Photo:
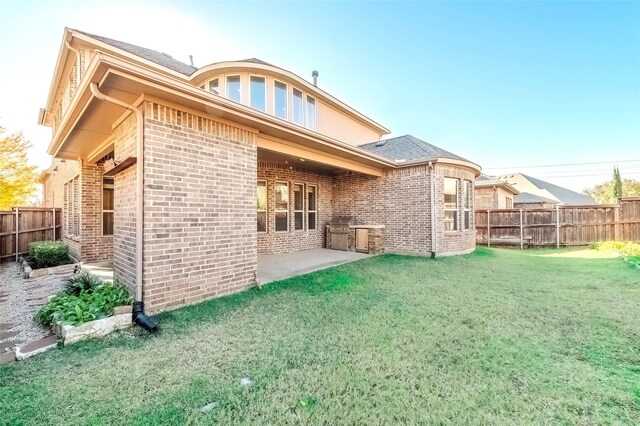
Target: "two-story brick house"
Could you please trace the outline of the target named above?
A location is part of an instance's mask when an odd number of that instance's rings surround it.
[[[478,165],[411,136],[381,139],[389,130],[306,80],[286,70],[255,59],[215,63],[198,69],[156,51],[66,28],[46,107],[40,113],[40,123],[51,127],[53,135],[48,151],[53,157],[53,166],[42,175],[45,203],[64,207],[64,238],[71,246],[73,255],[83,261],[113,260],[115,277],[129,285],[152,312],[242,290],[256,282],[258,254],[282,253],[326,246],[326,226],[335,216],[352,216],[355,223],[375,225],[384,235],[384,251],[422,255],[445,255],[465,253],[474,250],[473,187],[480,170]]]

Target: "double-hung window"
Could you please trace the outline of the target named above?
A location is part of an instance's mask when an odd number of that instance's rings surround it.
[[[287,84],[276,81],[274,83],[274,113],[276,117],[281,118],[286,120],[288,118],[287,91]]]
[[[275,232],[287,232],[289,228],[289,187],[287,182],[280,182],[276,181],[274,186],[275,194]]]
[[[103,177],[102,205],[102,235],[113,235],[114,231],[114,177]]]
[[[294,224],[294,230],[304,230],[304,184],[293,184],[293,202]]]
[[[307,185],[307,226],[309,230],[315,230],[317,225],[317,185]]]
[[[316,102],[314,98],[307,95],[306,98],[306,126],[312,130],[316,130]]]
[[[234,76],[226,76],[226,94],[228,99],[238,102],[241,102],[241,79],[239,75]]]
[[[450,178],[444,178],[444,211],[445,215],[444,220],[444,231],[455,231],[459,229],[458,222],[458,179]]]
[[[256,209],[257,209],[257,232],[267,232],[267,181],[258,181],[257,184]]]
[[[250,76],[250,103],[251,107],[261,111],[266,111],[266,83],[264,77],[254,76]]]
[[[471,182],[465,179],[463,182],[463,216],[464,229],[467,230],[471,229],[471,209],[472,201],[471,197],[472,191],[471,186]]]
[[[304,120],[303,103],[303,92],[293,87],[292,95],[293,99],[292,100],[292,119],[294,123],[302,125]]]

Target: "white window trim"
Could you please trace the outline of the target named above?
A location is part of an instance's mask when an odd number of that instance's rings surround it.
[[[316,97],[305,94],[304,101],[304,109],[305,127],[306,127],[311,130],[316,130],[317,128],[317,116],[318,102]],[[308,115],[307,116],[308,110],[308,101],[309,99],[313,99],[314,110],[313,119],[314,126],[313,128],[309,126],[310,122]]]
[[[306,106],[305,101],[305,92],[299,89],[292,85],[291,98],[291,122],[297,125],[305,127]],[[294,109],[295,101],[294,103],[295,97],[295,91],[300,92],[301,96],[301,122],[299,123],[295,121],[295,114]]]
[[[104,210],[104,190],[105,186],[104,182],[105,178],[103,176],[102,181],[101,190],[101,202],[102,210],[100,227],[101,231],[101,235],[105,237],[112,237],[115,232],[114,228],[114,233],[110,234],[104,234],[104,213],[111,213],[115,215],[115,210]],[[110,185],[112,189],[115,189],[115,178],[111,178],[113,181],[113,183],[106,187],[108,188]],[[114,207],[115,205],[115,192],[114,194]]]
[[[258,111],[267,113],[268,109],[268,100],[267,91],[268,93],[267,84],[268,80],[266,76],[254,74],[249,74],[248,95],[248,106]],[[264,80],[264,111],[254,107],[253,108],[251,94],[252,96],[251,89],[252,84],[251,80],[254,77]],[[241,94],[242,96],[242,91]]]
[[[460,179],[456,178],[448,177],[444,177],[445,180],[450,179],[455,180],[456,184],[456,208],[445,208],[444,198],[446,194],[445,194],[443,190],[443,204],[445,215],[445,221],[446,219],[446,212],[454,211],[456,216],[457,220],[454,221],[454,227],[457,223],[457,228],[450,230],[444,230],[445,233],[453,233],[460,232],[461,225],[460,220],[460,204],[459,200],[460,190]],[[444,228],[444,221],[443,226]]]
[[[462,226],[463,230],[467,231],[472,229],[473,219],[471,212],[471,208],[473,200],[472,193],[472,185],[471,181],[467,180],[462,180],[463,190],[463,194],[467,198],[463,198],[462,209]],[[469,223],[468,228],[465,219],[466,213],[470,214],[469,215]],[[464,205],[467,204],[467,207]]]
[[[311,187],[315,188],[315,210],[309,210],[308,195],[308,189],[305,189],[306,197],[305,195],[306,202],[305,202],[307,209],[307,216],[306,220],[307,224],[307,231],[318,231],[318,211],[319,193],[318,184],[307,184],[307,188]],[[312,230],[309,226],[309,213],[315,213],[314,227]]]
[[[287,83],[274,79],[273,82],[273,99],[272,106],[273,116],[280,119],[289,121],[290,114],[289,101],[289,86]],[[286,112],[285,117],[279,117],[276,113],[276,83],[283,84],[285,87],[285,100]]]
[[[285,209],[278,209],[276,200],[274,197],[274,233],[288,233],[290,229],[290,186],[288,181],[275,180],[274,183],[274,187],[273,189],[275,198],[276,192],[277,184],[285,184],[287,187],[287,205]],[[279,231],[277,230],[276,221],[276,217],[277,213],[286,213],[287,217],[286,223],[288,229]]]
[[[243,104],[242,78],[242,74],[228,74],[230,75],[225,75],[224,78],[225,86],[224,91],[226,99]],[[239,78],[240,90],[240,99],[239,101],[231,100],[229,94],[229,89],[228,78],[238,77]]]
[[[307,190],[307,185],[303,183],[295,182],[291,185],[293,186],[300,185],[302,188],[302,210],[295,210],[295,191],[292,191],[292,194],[294,194],[294,202],[292,206],[293,208],[293,232],[305,232],[307,227],[307,218],[305,218],[306,212],[306,204],[305,199],[306,199],[305,195]],[[295,213],[302,213],[302,229],[295,229]]]
[[[268,222],[268,204],[269,206],[268,197],[268,184],[267,180],[257,179],[257,183],[263,182],[265,184],[266,198],[266,205],[264,210],[256,209],[256,213],[260,213],[264,212],[265,214],[265,231],[257,231],[258,234],[267,234],[269,229]],[[256,219],[257,221],[257,217],[256,215]]]
[[[220,95],[221,88],[220,83],[220,78],[218,77],[210,79],[209,79],[204,87],[203,87],[207,92],[212,93],[211,90],[211,83],[216,80],[218,80],[218,83],[217,94]]]

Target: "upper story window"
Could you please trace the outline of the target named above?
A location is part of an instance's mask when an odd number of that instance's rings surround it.
[[[306,99],[306,125],[309,129],[316,130],[316,102],[313,97],[307,96]]]
[[[209,83],[208,88],[209,92],[216,94],[219,94],[219,79],[215,78],[217,79],[210,80]]]
[[[302,125],[303,123],[303,94],[300,90],[293,88],[292,114],[292,119],[294,123]]]
[[[226,90],[227,98],[237,102],[241,102],[241,79],[239,75],[237,76],[226,76]]]
[[[288,119],[287,94],[287,84],[276,81],[274,83],[274,112],[275,116],[284,119]]]
[[[261,111],[266,111],[266,83],[264,77],[255,76],[250,76],[250,106]]]

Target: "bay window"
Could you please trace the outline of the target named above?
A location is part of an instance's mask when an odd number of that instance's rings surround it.
[[[444,231],[455,231],[459,229],[458,222],[458,179],[450,178],[444,178]]]
[[[276,117],[284,119],[288,119],[287,94],[287,84],[276,81],[274,83],[274,113]]]
[[[302,125],[303,123],[303,93],[299,90],[294,88],[293,91],[292,114],[293,116],[292,118],[294,123]]]
[[[316,130],[316,102],[314,98],[307,96],[306,99],[306,125],[309,129]]]
[[[226,90],[227,98],[237,102],[241,102],[241,79],[239,75],[237,76],[226,76]]]
[[[251,107],[261,111],[266,111],[266,82],[264,77],[252,76],[250,78],[250,105]]]

